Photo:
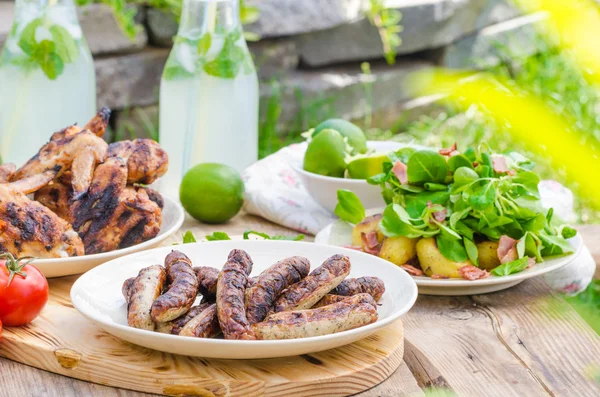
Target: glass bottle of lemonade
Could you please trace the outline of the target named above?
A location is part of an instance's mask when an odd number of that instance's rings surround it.
[[[169,173],[160,187],[166,195],[177,196],[180,182],[185,172],[196,164],[204,162],[215,162],[227,164],[241,171],[258,159],[258,114],[259,90],[257,74],[243,35],[239,14],[239,0],[185,0],[180,28],[163,74],[160,93],[160,142],[170,155]]]
[[[0,55],[0,154],[2,161],[15,163],[19,166],[32,157],[49,138],[52,133],[74,123],[84,124],[96,113],[96,102],[95,72],[92,57],[82,34],[73,0],[16,0],[15,16],[11,31]]]

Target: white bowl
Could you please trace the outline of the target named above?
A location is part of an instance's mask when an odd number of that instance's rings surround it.
[[[299,176],[305,188],[317,203],[330,212],[333,213],[337,204],[337,191],[340,189],[345,189],[353,191],[359,198],[365,208],[370,208],[381,207],[385,204],[381,195],[381,187],[368,184],[364,179],[356,179],[340,178],[325,176],[309,172],[303,169],[303,165],[304,153],[306,149],[306,144],[301,156],[290,159],[290,164]],[[404,147],[413,147],[417,149],[428,149],[424,147],[416,145],[390,141],[368,141],[367,146],[375,151],[384,153],[398,150]]]
[[[256,359],[298,355],[330,349],[357,341],[394,322],[412,307],[417,297],[417,285],[406,272],[384,260],[358,251],[332,246],[301,242],[258,240],[230,240],[180,245],[175,247],[163,247],[126,256],[106,263],[86,273],[75,282],[71,290],[71,300],[76,309],[108,333],[132,343],[153,349],[171,353],[192,356],[228,359]],[[197,338],[166,334],[133,328],[127,325],[126,303],[120,290],[125,279],[137,275],[140,269],[162,262],[164,257],[175,248],[189,256],[195,266],[212,266],[220,268],[233,248],[247,250],[254,262],[252,274],[256,275],[277,261],[289,256],[302,255],[310,260],[312,269],[316,268],[327,258],[335,254],[347,255],[351,261],[351,271],[349,277],[376,276],[385,281],[386,291],[378,303],[379,318],[376,322],[359,328],[329,335],[291,340],[253,341]]]
[[[149,240],[133,246],[104,253],[86,255],[75,257],[44,259],[35,260],[32,264],[38,268],[43,273],[46,278],[60,277],[79,274],[83,273],[103,263],[122,256],[155,247],[179,230],[183,223],[185,218],[185,214],[181,205],[177,202],[169,197],[163,196],[164,202],[164,207],[162,213],[162,223],[159,233],[153,238]]]

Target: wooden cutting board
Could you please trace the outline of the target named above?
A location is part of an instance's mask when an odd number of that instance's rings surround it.
[[[103,331],[78,313],[72,305],[69,296],[70,288],[78,276],[50,279],[50,300],[42,315],[29,326],[5,329],[0,344],[0,356],[55,373],[87,381],[120,388],[165,395],[220,396],[236,397],[267,396],[328,396],[347,396],[366,390],[380,383],[391,375],[401,363],[404,351],[403,324],[399,321],[360,341],[340,348],[312,354],[274,359],[250,360],[221,360],[194,358],[163,353],[140,347],[120,340]]]

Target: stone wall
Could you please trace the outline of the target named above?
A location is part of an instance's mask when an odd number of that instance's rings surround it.
[[[377,126],[388,127],[402,118],[407,121],[436,107],[434,99],[409,99],[403,89],[407,73],[414,70],[440,65],[458,68],[495,66],[500,60],[497,43],[507,46],[523,57],[537,52],[534,27],[542,19],[541,15],[521,15],[504,0],[387,0],[388,5],[402,12],[402,45],[397,48],[398,57],[395,65],[389,66],[382,61],[382,44],[377,31],[363,15],[369,0],[247,0],[260,9],[260,20],[244,28],[261,36],[261,40],[250,44],[261,79],[261,99],[265,109],[270,97],[276,93],[282,107],[277,129],[282,133],[297,132],[311,123],[311,118],[333,114],[352,119],[361,119],[368,108],[372,108]],[[162,71],[177,24],[173,17],[157,10],[138,7],[138,22],[144,27],[133,41],[123,35],[108,8],[100,3],[80,8],[80,20],[96,64],[98,105],[114,108],[113,130],[120,134],[148,135],[156,132],[158,87]],[[0,44],[4,41],[9,29],[15,3],[0,0]],[[368,76],[361,74],[360,63],[366,60],[371,63],[372,74]],[[372,102],[368,101],[364,91],[367,84],[372,88]]]

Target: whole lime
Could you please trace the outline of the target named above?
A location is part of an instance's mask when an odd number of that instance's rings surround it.
[[[226,222],[238,213],[243,205],[244,191],[244,185],[240,175],[234,168],[223,164],[213,163],[203,163],[192,168],[185,174],[180,187],[180,201],[187,212],[198,221],[214,224]]]
[[[346,145],[341,134],[334,130],[327,129],[320,132],[316,137],[314,136],[307,148],[304,159],[304,170],[317,174],[334,177],[343,177],[345,172],[346,166],[345,158],[346,156]]]
[[[320,124],[314,129],[313,138],[325,129],[332,129],[337,131],[344,137],[348,138],[348,143],[353,149],[352,154],[363,154],[367,152],[367,140],[365,135],[361,128],[346,120],[342,119],[328,119]]]

